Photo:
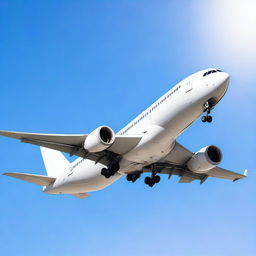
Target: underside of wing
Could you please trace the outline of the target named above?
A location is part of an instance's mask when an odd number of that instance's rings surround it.
[[[171,163],[179,165],[183,165],[192,157],[194,153],[190,151],[177,142],[175,142],[175,145],[171,152],[161,161]]]
[[[230,171],[219,167],[215,167],[204,173],[195,173],[188,169],[187,164],[188,162],[194,154],[194,153],[190,151],[178,143],[176,143],[172,151],[164,158],[160,161],[151,165],[144,167],[143,172],[151,172],[154,170],[162,174],[168,174],[170,178],[172,174],[180,177],[179,183],[188,183],[194,180],[200,180],[201,185],[208,177],[212,177],[231,180],[234,181],[247,177],[246,173],[242,174]]]
[[[69,145],[76,146],[80,146],[85,140],[87,136],[86,134],[51,134],[31,133],[18,132],[8,131],[0,131],[0,135],[17,139],[22,140],[29,143],[28,141],[31,140],[31,142],[36,141],[50,142],[51,143]]]
[[[160,162],[158,163],[154,163],[153,166],[148,166],[143,168],[143,172],[152,172],[152,170],[153,170],[161,174],[168,174],[170,179],[172,175],[180,177],[179,183],[190,183],[195,180],[200,180],[201,183],[203,183],[206,179],[208,176],[200,174],[194,173],[189,170],[185,167],[181,165],[177,165],[169,163],[164,162]]]
[[[210,177],[214,177],[217,178],[226,179],[234,181],[236,181],[243,178],[247,177],[246,171],[244,174],[241,174],[224,169],[219,167],[216,167],[212,169],[206,174]]]
[[[4,173],[4,175],[19,179],[25,181],[39,185],[44,186],[46,186],[52,183],[56,180],[56,178],[40,175],[29,174],[23,173]]]
[[[179,183],[189,183],[195,180],[199,180],[201,184],[205,182],[208,177],[211,177],[225,179],[235,181],[247,177],[246,171],[244,174],[242,174],[234,172],[218,167],[216,167],[205,173],[200,174],[191,171],[187,168],[184,166],[175,165],[170,163],[163,163],[158,162],[160,163],[154,163],[154,165],[152,166],[148,166],[143,169],[143,172],[152,172],[153,168],[155,168],[155,171],[159,172],[161,174],[167,174],[170,178],[172,175],[179,176],[180,178]]]
[[[138,144],[142,137],[142,135],[116,135],[114,142],[110,147],[103,151],[97,152],[89,152],[84,149],[84,143],[88,135],[86,134],[77,134],[73,135],[63,134],[52,134],[30,133],[19,132],[7,131],[0,131],[0,135],[21,140],[22,142],[40,146],[56,150],[88,159],[92,160],[96,162],[100,162],[103,164],[108,164],[109,157],[115,155],[120,155],[124,154],[129,151]]]
[[[76,135],[58,134],[52,134],[30,133],[18,132],[8,131],[0,131],[0,135],[16,139],[18,139],[22,142],[31,144],[41,146],[68,153],[72,156],[74,151],[74,155],[81,156],[85,155],[84,154],[82,146],[87,136],[87,135],[80,134]]]

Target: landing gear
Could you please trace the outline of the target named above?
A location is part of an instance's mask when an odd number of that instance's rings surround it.
[[[102,168],[101,173],[104,177],[108,179],[112,176],[114,176],[116,172],[120,169],[119,163],[118,162],[114,162],[112,163],[107,167],[109,168]]]
[[[149,187],[153,187],[155,184],[160,182],[160,176],[152,173],[152,176],[151,177],[147,176],[144,181],[146,185],[147,184]]]
[[[206,122],[211,123],[213,119],[211,115],[206,115],[208,116],[202,116],[202,119],[201,117],[202,122]]]
[[[209,115],[211,111],[212,105],[207,101],[204,105],[204,112],[206,112],[206,115],[202,116],[201,118],[202,122],[206,123],[205,122],[211,123],[213,119],[211,115]]]
[[[127,174],[126,178],[128,182],[129,181],[130,183],[130,181],[134,183],[136,180],[140,178],[141,174],[141,172],[134,172],[136,173],[131,173]]]

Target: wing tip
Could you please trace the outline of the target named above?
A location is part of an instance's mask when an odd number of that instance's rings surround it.
[[[247,178],[248,173],[248,169],[245,169],[243,174],[241,174],[242,177],[236,178],[232,181],[235,182],[241,179],[246,178]]]
[[[12,173],[8,172],[4,172],[6,173],[2,173],[2,175],[9,176],[11,176]]]

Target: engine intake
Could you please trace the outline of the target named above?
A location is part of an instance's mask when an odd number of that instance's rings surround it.
[[[115,134],[113,130],[110,127],[106,126],[100,126],[88,135],[85,140],[84,145],[84,149],[90,152],[99,152],[104,150],[111,146],[114,143],[115,139]]]
[[[206,173],[211,169],[217,166],[221,162],[222,158],[222,154],[221,150],[217,147],[212,145],[205,147],[200,150],[194,154],[188,162],[187,165],[188,169],[189,169],[194,172],[199,173]]]

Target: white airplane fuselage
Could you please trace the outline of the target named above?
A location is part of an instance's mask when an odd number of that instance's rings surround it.
[[[158,161],[166,156],[172,149],[178,136],[198,118],[204,111],[204,104],[209,100],[214,106],[222,99],[228,87],[229,81],[229,75],[224,72],[215,72],[209,75],[204,76],[205,72],[213,69],[208,69],[193,74],[180,82],[154,103],[137,117],[125,126],[118,134],[122,135],[126,134],[143,134],[141,141],[131,150],[122,156],[120,163],[120,170],[113,176],[108,179],[101,175],[101,171],[104,165],[87,159],[79,158],[73,162],[67,170],[63,171],[63,175],[57,178],[57,180],[52,184],[43,188],[44,192],[51,194],[69,193],[70,194],[88,192],[100,190],[108,186],[127,173],[141,170],[143,166],[151,164]]]

